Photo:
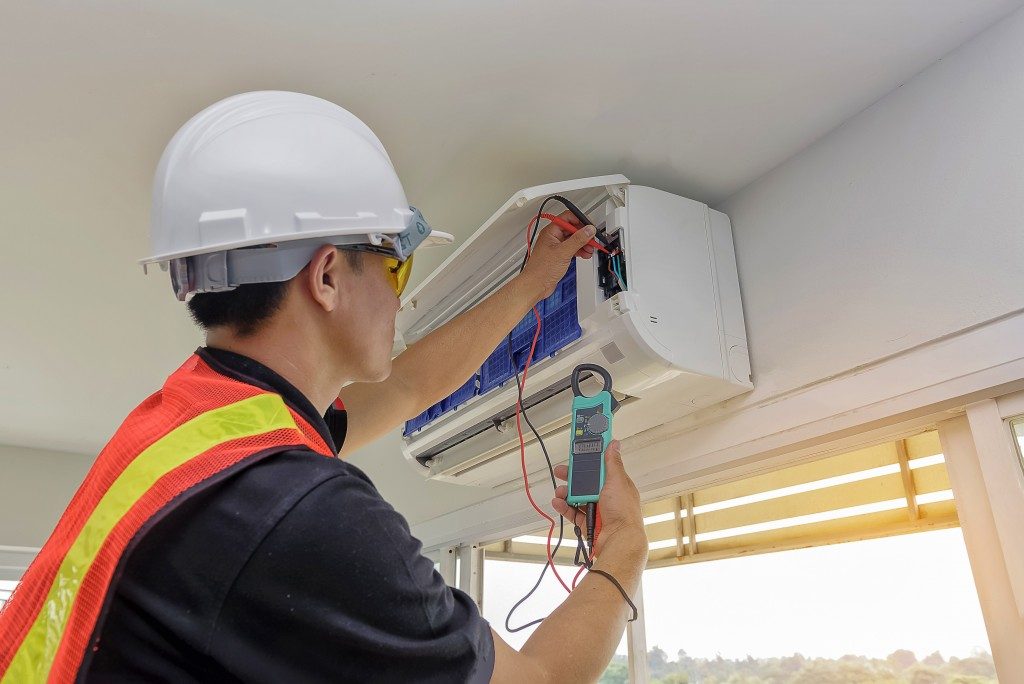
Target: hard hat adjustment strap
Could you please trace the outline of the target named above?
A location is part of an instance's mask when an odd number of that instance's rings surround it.
[[[169,261],[173,289],[178,299],[184,301],[190,293],[229,291],[245,284],[287,281],[299,273],[309,262],[316,250],[324,244],[353,248],[393,255],[401,261],[407,260],[432,231],[420,211],[410,206],[411,213],[405,230],[395,235],[372,233],[282,242],[274,244],[225,250],[173,259]]]
[[[432,230],[420,211],[414,207],[410,206],[411,215],[407,221],[405,230],[395,235],[384,235],[384,240],[389,243],[399,259],[403,261],[407,259],[420,244],[429,237]]]
[[[339,247],[365,245],[365,235],[336,236],[330,240],[319,239],[281,243],[273,245],[214,252],[170,260],[170,268],[173,288],[178,299],[184,301],[189,293],[219,292],[232,290],[243,284],[282,282],[289,280],[299,273],[309,262],[317,249],[326,244],[332,244]]]

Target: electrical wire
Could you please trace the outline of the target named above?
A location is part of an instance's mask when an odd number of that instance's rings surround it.
[[[623,289],[620,281],[614,267],[612,258],[607,261],[607,268],[611,276],[615,281],[616,285],[621,289]]]
[[[577,586],[580,579],[587,568],[585,566],[581,565],[573,579],[572,584],[572,588],[575,590]]]
[[[556,485],[550,458],[543,440],[530,420],[522,406],[524,386],[533,352],[532,348],[525,365],[522,383],[518,379],[518,366],[512,352],[511,334],[508,338],[509,356],[516,374],[518,395],[517,408],[517,429],[519,434],[522,470],[526,492],[531,504],[550,523],[547,539],[547,559],[533,587],[518,601],[513,605],[505,619],[505,629],[511,633],[518,632],[541,623],[545,618],[536,619],[517,627],[512,627],[510,623],[513,613],[534,594],[541,584],[549,566],[566,591],[572,593],[570,589],[558,574],[553,558],[562,544],[564,536],[564,518],[559,515],[559,537],[553,551],[550,546],[554,525],[554,520],[537,506],[531,495],[525,461],[525,445],[519,415],[522,414],[540,444],[548,466],[552,487]],[[539,335],[539,326],[534,338],[534,346]],[[534,312],[538,319],[538,327],[541,323],[535,307]]]
[[[594,556],[590,553],[588,553],[587,542],[584,541],[582,531],[578,524],[574,526],[574,532],[578,541],[575,563],[581,567],[577,574],[577,578],[584,569],[588,571],[602,576],[609,580],[617,589],[632,611],[632,615],[628,620],[630,623],[638,619],[638,612],[637,608],[623,587],[613,575],[605,571],[598,569],[592,567],[594,562]],[[577,582],[574,578],[574,587]],[[588,508],[592,504],[588,504]]]
[[[611,262],[614,267],[615,271],[615,280],[618,281],[618,286],[624,290],[626,289],[626,281],[623,277],[622,265],[618,261],[618,257],[616,256],[611,258]]]
[[[568,593],[575,589],[584,570],[602,575],[611,581],[618,589],[633,612],[631,621],[637,620],[637,609],[618,581],[611,574],[592,568],[593,558],[587,551],[579,525],[574,526],[578,543],[575,563],[580,566],[569,587],[559,575],[553,559],[564,539],[564,518],[559,516],[559,537],[553,551],[551,545],[555,520],[539,507],[534,500],[530,488],[525,457],[525,441],[519,416],[523,417],[540,445],[546,462],[552,487],[557,488],[552,463],[543,439],[530,420],[523,403],[525,385],[542,326],[542,319],[535,305],[533,311],[537,324],[532,343],[525,362],[521,381],[512,343],[512,331],[506,338],[508,354],[515,375],[517,390],[516,420],[521,456],[521,465],[526,495],[531,505],[550,524],[546,542],[547,560],[532,588],[518,601],[513,605],[505,619],[505,629],[511,633],[518,632],[541,623],[545,618],[540,618],[514,628],[510,625],[512,614],[533,595],[542,582],[549,565],[559,582]],[[528,261],[543,218],[571,233],[575,233],[578,228],[556,216],[544,213],[544,208],[549,201],[557,200],[567,207],[578,219],[587,223],[585,215],[567,200],[554,194],[542,202],[536,216],[526,227],[527,239],[526,253],[518,273],[523,272]],[[611,253],[598,242],[595,248],[609,254],[609,270],[612,270],[612,260],[620,253],[618,249]],[[620,274],[613,272],[621,288],[625,289]],[[583,559],[580,563],[581,551]]]
[[[520,417],[526,414],[522,405],[522,398],[529,369],[539,336],[542,322],[538,311],[535,306],[533,311],[537,321],[537,326],[528,357],[527,357],[521,382],[517,381],[519,396],[517,400],[516,423],[519,438],[521,455],[521,464],[524,481],[524,485],[528,500],[536,511],[549,522],[549,528],[546,545],[548,563],[556,577],[568,594],[571,590],[560,576],[554,565],[551,543],[555,522],[553,518],[537,505],[530,489],[525,457],[525,442]],[[543,450],[547,461],[553,487],[555,486],[553,468],[545,446]],[[518,374],[517,364],[513,358],[512,363]],[[561,544],[562,536],[560,528],[559,546]],[[534,432],[543,445],[541,440],[534,427]]]
[[[575,234],[580,228],[571,224],[560,217],[550,214],[544,213],[539,216],[545,219],[571,234]],[[590,242],[594,248],[607,254],[611,255],[607,247],[601,244],[595,237]]]
[[[550,523],[546,543],[547,559],[533,587],[518,601],[513,605],[505,619],[505,629],[511,633],[518,632],[541,623],[545,618],[537,619],[517,627],[512,627],[510,623],[513,613],[534,594],[541,584],[549,566],[560,583],[571,594],[571,589],[562,579],[555,567],[554,558],[564,539],[564,518],[559,516],[559,538],[552,552],[551,541],[554,528],[554,520],[534,502],[530,489],[525,460],[525,443],[520,420],[520,414],[524,418],[540,445],[547,464],[552,488],[557,486],[550,457],[543,439],[532,423],[523,405],[525,384],[529,368],[541,330],[542,321],[535,305],[533,309],[537,324],[532,344],[526,360],[521,381],[512,345],[512,331],[506,339],[509,358],[516,378],[517,396],[516,419],[521,455],[521,466],[527,497],[534,509]],[[544,216],[543,208],[553,197],[543,200],[536,217],[527,225],[527,243],[526,254],[518,272],[522,273],[530,256],[539,228],[540,219]]]
[[[522,273],[526,265],[531,247],[535,242],[540,229],[540,219],[544,217],[544,208],[549,201],[555,200],[561,203],[583,223],[588,224],[586,217],[577,207],[568,200],[558,195],[553,195],[546,198],[542,203],[535,218],[530,221],[533,228],[533,232],[528,242],[527,249],[527,255],[520,267],[519,273]],[[569,224],[557,216],[549,215],[568,226],[566,229],[573,233],[579,229],[575,226]],[[596,236],[592,241],[597,242]]]
[[[550,479],[553,490],[557,487],[553,471],[553,466],[545,444],[539,433],[530,421],[523,404],[526,381],[543,324],[536,305],[532,309],[536,320],[536,328],[530,349],[524,364],[523,376],[520,381],[518,365],[512,345],[512,330],[506,340],[510,361],[515,375],[518,395],[517,400],[516,421],[521,453],[521,464],[526,494],[533,508],[545,519],[549,522],[549,529],[546,541],[547,560],[555,577],[567,593],[571,592],[569,585],[560,577],[552,556],[561,545],[564,538],[564,523],[559,515],[559,538],[553,553],[551,546],[551,539],[554,528],[554,520],[534,502],[530,488],[525,460],[525,443],[519,416],[524,418],[541,446],[548,469]],[[545,205],[552,199],[559,199],[570,208],[566,200],[554,196],[545,199],[542,203],[537,215],[526,227],[527,238],[526,253],[520,268],[521,274],[532,253],[532,248],[539,230],[540,219],[545,215],[543,211]],[[542,571],[542,578],[547,566]],[[574,213],[580,213],[577,208]]]

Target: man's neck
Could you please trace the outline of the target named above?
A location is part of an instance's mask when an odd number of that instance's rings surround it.
[[[322,416],[336,398],[340,389],[348,379],[345,369],[331,368],[330,357],[319,350],[318,345],[308,337],[275,334],[271,328],[249,337],[239,337],[226,330],[209,331],[206,340],[208,346],[244,355],[266,366],[280,375],[300,391],[313,405]]]

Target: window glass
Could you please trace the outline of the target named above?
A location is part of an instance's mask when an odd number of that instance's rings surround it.
[[[988,640],[960,528],[956,528],[794,550],[670,566],[646,571],[643,581],[646,616],[645,625],[652,681],[727,682],[947,682],[962,680],[990,684],[996,680]]]

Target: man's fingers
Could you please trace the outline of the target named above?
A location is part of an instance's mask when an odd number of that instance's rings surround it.
[[[588,225],[566,239],[564,243],[566,250],[574,254],[580,250],[586,247],[589,242],[596,234],[596,230],[593,226]]]
[[[557,216],[561,219],[575,226],[581,227],[584,225],[573,213],[568,210],[566,210]]]
[[[573,524],[581,527],[585,525],[585,514],[584,514],[566,503],[564,499],[554,498],[551,503],[553,508],[556,512],[564,517]]]
[[[574,234],[574,232],[566,229],[553,222],[549,221],[543,230],[547,232],[561,241]],[[568,210],[557,216],[561,221],[577,228],[582,228],[583,224]]]
[[[564,480],[568,480],[568,466],[564,464],[554,466],[554,475],[556,479]]]
[[[566,223],[578,229],[584,229],[588,226],[584,224],[569,211],[565,211],[557,217],[564,223]],[[549,222],[545,228],[545,230],[559,231],[554,235],[559,235],[563,238],[578,234],[579,230],[574,231],[568,230],[558,225],[553,222]]]
[[[605,461],[606,471],[609,477],[613,477],[617,478],[621,476],[625,476],[625,471],[621,455],[620,444],[619,440],[612,440],[605,452]]]
[[[589,244],[596,234],[596,229],[591,225],[584,226],[571,212],[565,211],[558,217],[567,223],[578,228],[575,232],[566,229],[552,222],[548,223],[542,230],[542,239],[551,244],[559,245],[568,259],[575,257],[587,259],[592,258],[595,248]]]
[[[568,493],[567,489],[567,485],[560,485],[555,488],[554,494],[555,498],[561,499],[565,499]]]

